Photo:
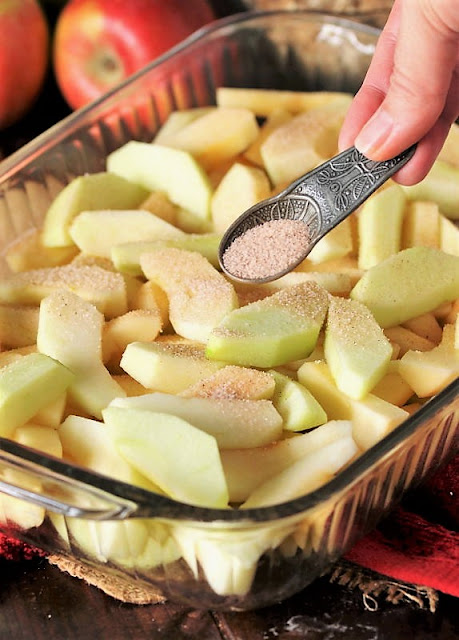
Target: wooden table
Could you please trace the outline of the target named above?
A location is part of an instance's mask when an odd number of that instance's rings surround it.
[[[319,579],[298,595],[281,604],[260,610],[242,613],[225,613],[192,610],[170,604],[140,606],[123,604],[81,581],[64,574],[43,560],[33,560],[21,563],[0,561],[0,640],[133,640],[142,639],[163,640],[333,640],[405,640],[410,637],[416,640],[457,640],[459,633],[458,603],[456,598],[441,597],[435,614],[410,604],[393,605],[381,603],[377,611],[366,610],[361,592],[329,583],[327,578]]]

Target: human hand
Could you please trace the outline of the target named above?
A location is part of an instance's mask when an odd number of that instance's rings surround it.
[[[350,108],[340,134],[339,146],[342,150],[353,144],[365,155],[373,160],[381,161],[395,156],[412,145],[418,143],[415,155],[393,178],[400,183],[407,185],[420,181],[429,171],[443,145],[451,125],[459,115],[459,0],[395,0],[392,10],[379,39],[374,56],[365,79]]]

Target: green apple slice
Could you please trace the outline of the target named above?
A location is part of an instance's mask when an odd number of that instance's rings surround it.
[[[269,368],[306,357],[311,353],[315,345],[327,311],[329,294],[312,280],[280,291],[264,299],[247,305],[230,313],[211,331],[207,344],[206,353],[209,358],[227,361],[232,364]]]
[[[107,169],[112,172],[142,186],[150,191],[158,190],[166,193],[172,202],[190,211],[204,220],[208,220],[210,216],[210,201],[212,190],[210,182],[204,170],[189,152],[152,143],[130,141],[110,154],[107,159]]]
[[[218,249],[221,239],[221,235],[214,233],[207,233],[203,234],[184,234],[179,238],[158,239],[153,241],[123,242],[112,247],[111,254],[111,258],[118,271],[136,276],[142,276],[143,272],[140,266],[140,256],[144,253],[154,252],[156,250],[167,247],[171,247],[200,253],[210,262],[212,266],[219,269]]]
[[[228,493],[217,444],[214,437],[198,429],[177,416],[138,409],[129,409],[112,406],[103,411],[104,422],[117,449],[127,461],[174,499],[200,506],[223,508],[228,506]]]
[[[3,367],[0,372],[0,434],[4,437],[10,437],[18,426],[25,424],[30,419],[41,409],[45,407],[61,396],[72,382],[74,378],[73,373],[65,366],[55,359],[41,353],[31,353],[20,358]]]
[[[298,382],[281,373],[271,369],[269,373],[273,376],[275,383],[275,389],[272,401],[275,407],[282,417],[283,421],[283,429],[289,431],[301,431],[311,429],[327,422],[327,415],[321,406],[310,392],[302,385]]]
[[[62,362],[75,376],[68,389],[69,395],[84,411],[97,418],[101,418],[101,411],[113,399],[118,396],[124,396],[125,392],[113,378],[103,364],[101,343],[104,318],[95,306],[69,291],[56,291],[41,302],[37,342],[37,346],[39,351]]]
[[[44,245],[51,247],[73,245],[73,240],[69,233],[69,228],[73,218],[83,210],[91,210],[104,208],[115,209],[136,208],[148,196],[148,190],[141,186],[113,173],[107,172],[97,173],[80,176],[71,181],[57,196],[53,201],[46,214],[42,231],[41,240]]]
[[[211,435],[215,438],[220,449],[259,447],[270,443],[280,438],[282,434],[282,418],[270,400],[240,400],[224,398],[208,398],[186,397],[156,392],[128,398],[117,398],[110,405],[115,407],[139,409],[160,413],[175,415]]]
[[[178,239],[184,237],[185,233],[166,221],[148,211],[139,209],[111,210],[102,210],[84,211],[77,215],[70,227],[70,234],[74,242],[82,252],[92,255],[110,258],[112,247],[120,243],[164,239]]]
[[[361,399],[371,390],[387,371],[392,354],[392,345],[366,306],[357,301],[343,298],[331,297],[329,304],[325,335],[324,348],[325,358],[338,388],[352,398]]]
[[[442,160],[436,160],[430,171],[424,179],[415,185],[405,186],[401,186],[406,196],[409,200],[432,201],[436,202],[439,206],[441,212],[448,217],[452,219],[459,219],[459,167],[453,166]]]
[[[428,247],[411,247],[392,256],[365,272],[363,276],[351,291],[350,297],[366,305],[371,311],[379,325],[384,328],[400,324],[410,319],[434,309],[445,302],[454,300],[459,297],[459,257],[447,254],[440,250]]]

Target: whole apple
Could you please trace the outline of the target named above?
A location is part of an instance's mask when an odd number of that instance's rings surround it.
[[[0,0],[0,130],[18,121],[31,107],[38,95],[44,82],[49,60],[49,31],[47,21],[41,6],[37,0]]]
[[[57,18],[53,47],[53,62],[56,79],[62,94],[72,109],[76,109],[97,98],[189,35],[198,28],[212,21],[216,16],[207,0],[69,0]]]

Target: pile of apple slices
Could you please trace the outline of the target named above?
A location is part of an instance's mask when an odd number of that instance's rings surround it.
[[[267,285],[243,285],[230,281],[219,269],[217,251],[221,235],[236,216],[337,152],[337,136],[351,97],[341,93],[303,93],[220,88],[216,106],[172,113],[151,143],[131,141],[107,157],[107,171],[74,179],[55,198],[40,229],[20,238],[5,254],[12,273],[0,281],[0,435],[108,475],[194,505],[223,508],[261,507],[288,501],[323,485],[361,453],[374,445],[456,377],[459,371],[459,231],[453,220],[459,217],[459,128],[455,125],[431,173],[418,186],[402,187],[391,180],[327,236],[293,272]],[[177,527],[172,536],[149,523],[84,523],[77,520],[66,525],[84,550],[102,558],[139,565],[185,557],[193,566],[190,531]],[[25,514],[12,498],[1,497],[4,516],[24,527],[38,526],[46,514],[38,508]],[[238,585],[237,590],[246,589],[264,545],[258,540]],[[69,534],[57,516],[50,516],[63,537]],[[237,588],[226,583],[215,590]]]

